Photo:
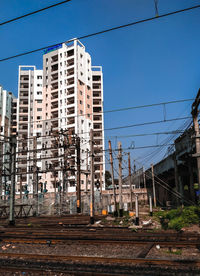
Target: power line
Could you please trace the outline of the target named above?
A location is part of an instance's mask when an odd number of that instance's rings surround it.
[[[123,126],[116,127],[110,128],[105,128],[104,131],[113,130],[127,128],[135,127],[139,126],[150,125],[154,124],[165,123],[173,121],[183,120],[187,119],[191,119],[191,117],[184,117],[180,118],[174,118],[166,120],[162,120],[158,121],[147,122],[135,124]]]
[[[149,104],[145,105],[141,105],[128,107],[121,108],[108,110],[104,111],[100,111],[97,113],[101,114],[112,113],[117,112],[130,110],[143,108],[147,108],[157,106],[161,106],[171,104],[187,102],[192,101],[195,99],[193,98],[191,99],[186,99],[176,100],[164,102]],[[55,121],[63,119],[67,119],[67,116],[61,116],[63,117],[47,119],[43,119],[32,121],[27,121],[28,124],[32,123],[47,122]],[[84,117],[88,115],[96,115],[95,111],[94,113],[92,112],[93,113],[88,113],[75,115],[72,117]]]
[[[0,26],[8,24],[12,22],[17,21],[21,19],[35,14],[49,9],[55,7],[66,3],[72,1],[70,0],[64,0],[66,1],[62,1],[52,5],[48,6],[32,12],[28,13],[12,19],[2,22],[0,22]]]
[[[142,23],[143,23],[155,20],[169,16],[192,10],[195,9],[200,8],[200,5],[195,5],[197,6],[194,6],[179,10],[171,12],[161,15],[144,19],[126,24],[118,26],[93,33],[81,36],[75,39],[73,39],[66,41],[61,42],[51,45],[46,46],[36,49],[18,54],[8,57],[1,59],[0,58],[0,62],[6,61],[12,59],[22,56],[30,54],[43,50],[47,48],[56,46],[63,43],[67,43],[71,42],[75,40],[79,40],[99,35],[112,31],[128,27]]]

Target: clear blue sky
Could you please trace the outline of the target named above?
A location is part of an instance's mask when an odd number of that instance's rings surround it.
[[[104,74],[104,109],[108,110],[118,108],[195,97],[200,84],[200,9],[191,11],[112,32],[83,40],[87,50],[91,54],[93,65],[102,65]],[[49,45],[114,26],[154,16],[154,0],[72,0],[71,2],[4,26],[0,26],[0,58],[2,58],[29,50]],[[0,83],[4,88],[17,94],[18,65],[36,65],[38,69],[42,68],[42,51],[31,55],[0,63]],[[105,115],[105,128],[163,119],[162,107],[158,107],[117,113],[109,113]],[[6,1],[0,0],[0,22],[46,6],[60,1],[54,0],[33,1],[29,0],[14,0]],[[158,132],[177,129],[184,122],[178,122],[151,126],[141,127],[105,132],[106,136],[115,135],[122,135]],[[160,14],[188,7],[193,5],[200,4],[200,1],[190,0],[159,0],[159,10]],[[128,147],[133,140],[136,147],[161,143],[168,136],[160,135],[156,136],[125,138],[121,139],[123,147]],[[190,113],[190,103],[166,105],[166,114],[167,118],[186,116]],[[136,159],[152,150],[131,150],[132,159]],[[167,150],[163,150],[160,154],[156,155],[149,162],[156,161],[164,155]],[[119,139],[113,139],[113,147],[114,147]],[[145,166],[149,165],[148,161]]]

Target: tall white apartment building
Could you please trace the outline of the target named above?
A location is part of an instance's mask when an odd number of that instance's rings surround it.
[[[103,78],[102,67],[100,66],[92,66],[92,79],[93,101],[93,118],[92,116],[93,124],[94,148],[94,155],[95,153],[94,161],[95,181],[99,181],[100,183],[102,180],[102,188],[105,188],[105,181],[104,177],[105,169],[105,162],[104,141],[104,126],[103,105]]]
[[[18,136],[17,151],[17,171],[19,175],[17,177],[17,192],[20,188],[20,183],[22,186],[26,184],[28,185],[28,190],[31,194],[33,191],[33,174],[31,173],[33,169],[33,140],[32,136],[40,137],[42,133],[42,110],[43,88],[43,74],[42,70],[37,70],[35,66],[19,66],[18,89],[17,117],[17,130]],[[42,143],[41,138],[37,138],[37,149],[40,149],[42,147]],[[41,168],[41,161],[37,161],[36,165]],[[39,159],[40,154],[38,151],[37,156]],[[41,177],[39,174],[39,178]]]
[[[5,191],[5,186],[10,180],[10,175],[9,171],[10,167],[10,155],[8,154],[10,151],[10,146],[8,136],[9,138],[11,134],[15,134],[12,131],[13,120],[12,115],[12,109],[13,103],[16,99],[14,95],[10,92],[4,90],[2,86],[0,86],[0,196],[2,196],[2,192]]]
[[[43,123],[43,136],[57,130],[70,130],[72,134],[76,134],[80,137],[81,157],[81,170],[86,171],[87,167],[86,161],[91,159],[86,157],[90,152],[89,142],[90,138],[90,129],[95,128],[95,137],[96,143],[95,147],[100,146],[101,154],[95,159],[96,173],[95,171],[96,181],[100,181],[100,170],[101,172],[101,180],[104,187],[104,174],[105,170],[103,149],[104,151],[103,118],[103,101],[102,70],[92,70],[91,62],[91,56],[86,52],[85,47],[80,41],[74,40],[73,42],[61,44],[46,50],[43,56],[43,118],[45,123]],[[52,159],[42,163],[44,168],[49,165],[55,168],[59,165],[55,157],[63,154],[63,149],[58,149],[51,152]],[[49,191],[54,191],[55,185],[55,174],[50,173],[46,173],[44,177]],[[67,179],[68,192],[72,192],[76,190],[76,176],[69,172]],[[81,189],[85,191],[86,178],[85,174],[81,174]],[[47,137],[43,142],[47,148],[51,145]],[[62,180],[62,173],[57,172],[56,175],[58,181]],[[69,164],[76,166],[76,158]],[[70,152],[75,156],[75,149]]]

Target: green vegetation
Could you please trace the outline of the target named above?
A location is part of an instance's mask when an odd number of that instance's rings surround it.
[[[156,213],[156,216],[159,218],[163,229],[174,229],[178,231],[179,231],[184,227],[188,226],[192,224],[198,224],[200,221],[200,206],[191,206],[187,207],[175,209],[168,211],[160,211]]]
[[[180,249],[172,249],[174,250],[170,249],[168,251],[164,251],[168,254],[181,255],[182,255],[182,250]]]

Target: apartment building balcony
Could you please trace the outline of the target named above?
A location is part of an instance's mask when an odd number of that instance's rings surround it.
[[[21,109],[20,107],[19,114],[19,115],[26,114],[28,114],[28,109]]]
[[[102,116],[100,115],[93,115],[93,121],[96,123],[101,123],[102,121]]]
[[[26,89],[26,91],[29,87],[28,83],[20,83],[20,90]]]
[[[67,70],[67,74],[66,75],[67,77],[75,75],[74,74],[74,67],[72,68]]]
[[[51,63],[57,62],[58,60],[58,54],[51,57]]]
[[[54,121],[53,120],[51,124],[52,128],[56,129],[54,128],[58,128],[58,120]]]
[[[101,99],[101,91],[93,91],[93,99]]]
[[[20,106],[27,106],[28,104],[28,100],[26,99],[20,100],[20,104],[19,102]]]
[[[21,99],[23,99],[26,98],[24,99],[28,98],[28,91],[21,91],[20,89],[19,98]],[[27,90],[27,89],[26,88],[26,90]]]
[[[51,91],[57,90],[58,88],[58,82],[54,82],[56,83],[52,83],[51,86]]]
[[[94,121],[93,128],[95,130],[101,130],[102,128],[102,124],[100,123],[95,123]]]
[[[56,74],[52,74],[51,77],[51,82],[53,82],[57,80],[58,80],[58,73],[54,73]]]
[[[101,83],[93,83],[93,89],[95,89],[100,90],[101,88]]]
[[[54,111],[51,112],[52,116],[51,115],[52,119],[57,118],[58,118],[58,110]]]
[[[100,82],[101,80],[101,76],[99,75],[93,75],[93,82]]]
[[[74,58],[71,58],[67,60],[67,67],[75,66],[74,65]]]
[[[75,122],[75,118],[73,116],[72,118],[68,118],[67,120],[67,124],[70,125],[74,124]]]
[[[27,75],[28,76],[22,75],[20,77],[20,82],[28,82],[29,80],[29,76]]]
[[[58,101],[54,102],[52,102],[51,106],[51,110],[59,108],[58,107]]]
[[[73,85],[74,83],[74,77],[70,78],[68,78],[67,81],[67,86]]]
[[[93,107],[97,106],[101,106],[102,104],[101,99],[94,99],[93,102]]]
[[[55,90],[57,91],[51,91],[51,100],[58,99],[58,89]]]
[[[70,58],[71,59],[74,55],[74,49],[70,49],[72,50],[68,50],[67,53],[67,59]]]
[[[67,116],[73,116],[75,111],[74,107],[70,108],[68,108],[67,111]]]
[[[67,105],[71,105],[75,103],[74,97],[71,97],[67,99]]]
[[[96,107],[93,107],[93,113],[101,113],[102,111],[102,107],[100,106]]]
[[[68,88],[67,91],[67,97],[73,95],[74,93],[74,87],[70,88]]]
[[[51,73],[58,73],[58,64],[54,64],[56,65],[52,65],[51,68]]]

